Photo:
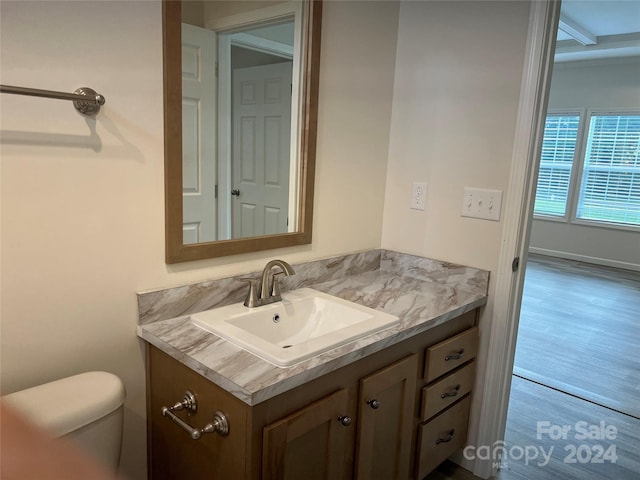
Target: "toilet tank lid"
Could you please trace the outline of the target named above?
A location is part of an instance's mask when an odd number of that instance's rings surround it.
[[[123,404],[125,397],[125,391],[123,383],[116,375],[106,372],[93,371],[80,374],[54,381],[13,393],[2,397],[2,401],[21,413],[35,424],[58,436],[64,435],[83,427],[107,415],[116,410]]]

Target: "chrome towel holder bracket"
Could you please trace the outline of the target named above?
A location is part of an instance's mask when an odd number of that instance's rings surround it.
[[[215,412],[211,421],[201,428],[193,427],[172,412],[186,409],[189,415],[196,413],[198,408],[196,397],[193,392],[187,390],[182,400],[169,407],[164,406],[160,408],[162,416],[168,418],[188,433],[193,440],[198,440],[204,433],[216,433],[222,436],[228,436],[230,427],[228,418],[223,412],[219,411]]]
[[[96,114],[100,111],[101,106],[105,104],[105,98],[94,90],[88,87],[83,87],[76,89],[74,93],[57,92],[55,91],[5,85],[0,85],[0,93],[4,93],[22,95],[73,101],[74,108],[84,115],[92,116]]]

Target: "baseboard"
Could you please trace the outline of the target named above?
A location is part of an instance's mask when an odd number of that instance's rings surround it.
[[[624,262],[608,259],[575,254],[536,247],[529,247],[529,252],[531,253],[554,257],[583,262],[598,265],[635,271],[640,271],[640,264],[636,264],[628,262]]]

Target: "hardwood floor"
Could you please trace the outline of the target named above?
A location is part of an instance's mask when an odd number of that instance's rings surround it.
[[[496,480],[639,480],[640,473],[640,273],[533,255],[528,263],[505,438],[505,451]],[[426,480],[479,480],[469,472],[449,462],[445,462]],[[565,437],[560,433],[563,426],[568,426]]]
[[[640,417],[640,273],[603,267],[572,261],[532,255],[527,265],[514,369],[516,375],[636,417]]]
[[[497,475],[497,480],[637,480],[640,476],[640,420],[518,377],[513,376],[505,440],[507,455]],[[524,458],[518,458],[522,451],[526,452]],[[567,434],[560,433],[563,426]],[[528,451],[529,459],[525,458]]]
[[[505,453],[495,480],[637,480],[640,476],[640,420],[625,415],[518,377],[513,376],[505,439]],[[450,462],[446,462],[428,476],[425,480],[480,480],[468,471]],[[565,438],[551,439],[550,432],[556,433],[557,427],[570,426]],[[583,430],[591,431],[594,438],[582,439]],[[548,422],[541,425],[538,439],[538,422]],[[550,433],[544,433],[543,426],[547,427]],[[600,429],[604,421],[604,432]]]

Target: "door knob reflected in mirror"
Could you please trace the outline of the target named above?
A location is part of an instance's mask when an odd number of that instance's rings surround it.
[[[240,196],[240,190],[238,189],[232,189],[231,191],[231,195],[234,196]]]

